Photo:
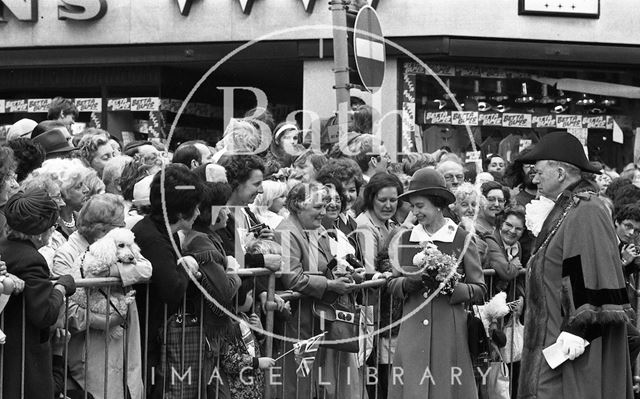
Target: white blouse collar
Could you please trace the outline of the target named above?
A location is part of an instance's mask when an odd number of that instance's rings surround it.
[[[436,241],[449,243],[453,241],[458,228],[458,227],[450,218],[445,218],[445,224],[437,231],[433,234],[429,234],[424,228],[421,223],[413,227],[409,241],[413,242]]]

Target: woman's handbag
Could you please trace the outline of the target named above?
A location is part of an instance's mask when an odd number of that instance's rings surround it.
[[[467,312],[467,321],[468,343],[469,350],[474,368],[485,366],[488,361],[491,348],[490,345],[490,340],[486,332],[485,326],[480,318],[476,316],[472,309]]]
[[[346,352],[359,353],[359,343],[360,321],[361,312],[360,307],[356,305],[355,296],[346,294],[338,297],[334,303],[330,304],[324,302],[314,301],[313,306],[313,313],[319,319],[321,324],[324,322],[326,334],[324,341],[339,341],[346,340],[345,342],[331,343],[322,343],[320,346]]]
[[[506,346],[500,350],[503,358],[506,363],[513,363],[521,360],[523,348],[523,342],[524,326],[520,323],[517,312],[516,314],[512,314],[510,319],[505,326],[503,330],[506,337]]]
[[[161,373],[163,377],[165,388],[163,398],[196,398],[198,394],[198,386],[202,390],[206,390],[207,372],[208,367],[212,362],[213,351],[201,325],[199,317],[193,314],[177,312],[170,317],[167,321],[165,329],[160,331],[160,335],[162,362]],[[177,374],[180,378],[173,378]],[[181,378],[186,375],[190,378]]]

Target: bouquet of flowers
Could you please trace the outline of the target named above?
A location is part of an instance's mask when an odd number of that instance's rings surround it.
[[[414,256],[413,260],[413,264],[421,270],[423,283],[430,293],[441,287],[440,295],[451,295],[457,282],[463,277],[457,270],[457,259],[453,256],[444,254],[431,242],[424,242],[420,244],[423,249]]]

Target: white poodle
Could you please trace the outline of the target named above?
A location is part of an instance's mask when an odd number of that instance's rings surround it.
[[[141,255],[139,247],[135,244],[133,231],[123,228],[115,228],[89,246],[88,250],[81,258],[81,271],[83,278],[97,278],[110,276],[112,270],[116,270],[119,264],[123,265],[136,266],[143,262],[148,266],[148,261]],[[135,299],[135,291],[121,286],[113,286],[109,289],[105,287],[80,289],[74,294],[74,300],[81,307],[87,309],[87,294],[89,298],[88,306],[91,311],[97,314],[105,315],[109,312],[110,317],[120,316],[126,320],[129,306]],[[123,327],[117,326],[111,332],[112,337],[117,338],[123,335]]]

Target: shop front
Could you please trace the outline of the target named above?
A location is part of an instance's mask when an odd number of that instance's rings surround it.
[[[333,74],[331,12],[324,2],[301,0],[248,1],[244,0],[61,0],[57,2],[0,0],[0,125],[6,125],[24,117],[43,120],[46,100],[58,95],[76,99],[81,112],[77,128],[94,124],[121,136],[165,138],[182,102],[212,66],[221,64],[194,93],[180,118],[174,141],[201,138],[214,143],[224,131],[230,105],[224,98],[225,87],[261,89],[280,121],[293,111],[304,110],[304,128],[311,128],[310,114],[326,119],[336,111]],[[381,91],[373,95],[360,93],[382,119],[380,131],[391,153],[414,150],[431,152],[445,146],[470,161],[500,149],[507,159],[515,157],[518,151],[550,130],[568,128],[584,141],[592,158],[619,168],[632,160],[637,116],[636,72],[640,63],[640,30],[634,22],[640,14],[633,0],[621,0],[613,4],[591,0],[580,2],[578,9],[571,11],[570,1],[558,0],[555,12],[535,11],[536,2],[522,1],[496,6],[495,0],[477,0],[470,6],[461,2],[374,0],[384,36],[396,45],[388,45],[385,78]],[[257,104],[254,93],[239,88],[233,98],[233,116],[238,117]],[[425,61],[464,108],[458,109],[443,87],[415,59]]]
[[[499,62],[488,59],[463,62],[452,57],[447,61],[424,60],[430,71],[415,61],[407,60],[402,62],[402,105],[408,122],[403,124],[403,146],[425,152],[433,152],[443,148],[458,154],[467,163],[487,162],[488,154],[498,154],[507,162],[513,161],[523,149],[535,143],[548,132],[561,129],[569,131],[581,140],[591,161],[598,161],[609,167],[620,170],[629,163],[634,162],[634,144],[640,121],[640,82],[637,78],[636,67],[616,65],[598,65],[597,61],[556,64],[509,59]],[[431,73],[439,76],[437,81]]]

